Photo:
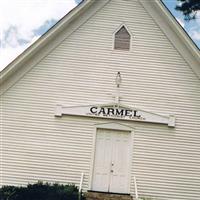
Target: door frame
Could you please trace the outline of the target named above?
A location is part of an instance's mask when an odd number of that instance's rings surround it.
[[[88,190],[92,190],[93,174],[94,170],[94,166],[95,162],[94,163],[95,157],[96,142],[97,134],[97,130],[100,129],[106,129],[116,131],[114,130],[123,131],[129,132],[131,137],[130,152],[129,162],[128,173],[131,174],[132,161],[133,153],[134,134],[134,128],[130,126],[125,125],[120,123],[112,122],[108,122],[110,123],[103,123],[95,124],[94,127],[93,139],[92,146],[92,153],[90,165],[89,180]],[[128,194],[130,194],[131,176],[128,176],[128,183],[129,187],[128,190]]]

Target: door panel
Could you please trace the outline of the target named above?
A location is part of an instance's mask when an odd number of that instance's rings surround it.
[[[130,145],[130,134],[125,132],[126,133],[117,133],[113,134],[114,136],[112,143],[113,142],[112,162],[113,164],[112,168],[113,172],[111,173],[110,186],[110,192],[117,193],[128,193],[128,186],[129,186],[128,182],[129,178],[128,175],[129,171],[129,167],[130,151],[129,153]]]
[[[106,132],[107,131],[102,131],[99,133],[97,133],[96,143],[95,160],[94,170],[93,175],[93,185],[92,183],[93,188],[92,189],[96,191],[99,191],[108,192],[109,185],[110,179],[110,167],[111,157],[112,139],[112,135]]]
[[[105,192],[122,193],[129,193],[129,170],[130,148],[130,142],[131,140],[130,133],[125,131],[118,131],[99,129],[97,133],[95,153],[93,176],[92,190]]]

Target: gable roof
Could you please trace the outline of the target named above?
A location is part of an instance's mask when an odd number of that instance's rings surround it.
[[[170,12],[161,0],[145,1],[147,0],[140,0],[140,1],[146,10],[159,26],[174,46],[182,56],[189,65],[193,71],[197,76],[200,80],[200,52],[198,48],[191,39],[182,27],[177,21],[175,18]]]
[[[3,93],[17,81],[27,72],[38,62],[43,58],[58,44],[63,40],[63,37],[58,37],[59,34],[62,35],[63,30],[67,28],[69,24],[73,23],[77,17],[90,8],[93,4],[98,3],[100,8],[111,0],[98,1],[100,0],[85,0],[72,10],[55,25],[27,49],[5,68],[0,74],[1,88],[0,92]],[[142,5],[149,14],[155,21],[182,56],[186,61],[197,76],[200,80],[200,51],[187,34],[179,24],[160,0],[155,0],[149,1],[143,0],[139,0]],[[44,47],[49,46],[49,42],[52,47],[47,51]],[[75,26],[73,30],[69,30],[68,36],[77,28]],[[89,13],[87,18],[91,17],[93,13]],[[34,61],[30,61],[31,59],[34,55]],[[84,23],[83,18],[80,24]],[[65,39],[67,36],[65,34]]]

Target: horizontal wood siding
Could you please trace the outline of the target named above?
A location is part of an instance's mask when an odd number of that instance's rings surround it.
[[[165,125],[131,122],[120,122],[134,127],[134,151],[132,160],[131,187],[131,193],[134,194],[133,176],[137,176],[138,184],[138,192],[140,196],[154,197],[160,200],[190,200],[199,199],[200,195],[200,92],[200,81],[177,51],[174,44],[170,43],[168,39],[144,9],[138,1],[112,0],[96,13],[40,62],[1,97],[2,105],[2,161],[1,166],[3,170],[2,184],[15,184],[22,185],[39,180],[54,182],[79,184],[82,171],[85,175],[83,185],[84,190],[88,189],[93,136],[94,132],[94,124],[104,122],[108,120],[66,116],[60,118],[54,117],[55,104],[60,103],[71,106],[112,102],[115,89],[115,79],[117,72],[121,72],[122,79],[121,92],[121,104],[133,106],[160,114],[174,114],[177,120],[175,128],[169,128]],[[130,51],[113,50],[113,34],[124,22],[133,36]]]

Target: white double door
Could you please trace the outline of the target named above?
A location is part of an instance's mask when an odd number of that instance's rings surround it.
[[[95,155],[93,173],[92,190],[97,191],[116,193],[129,193],[129,181],[130,173],[129,175],[130,156],[130,152],[131,136],[130,132],[124,131],[118,131],[102,129],[98,129],[97,134],[96,140]]]

